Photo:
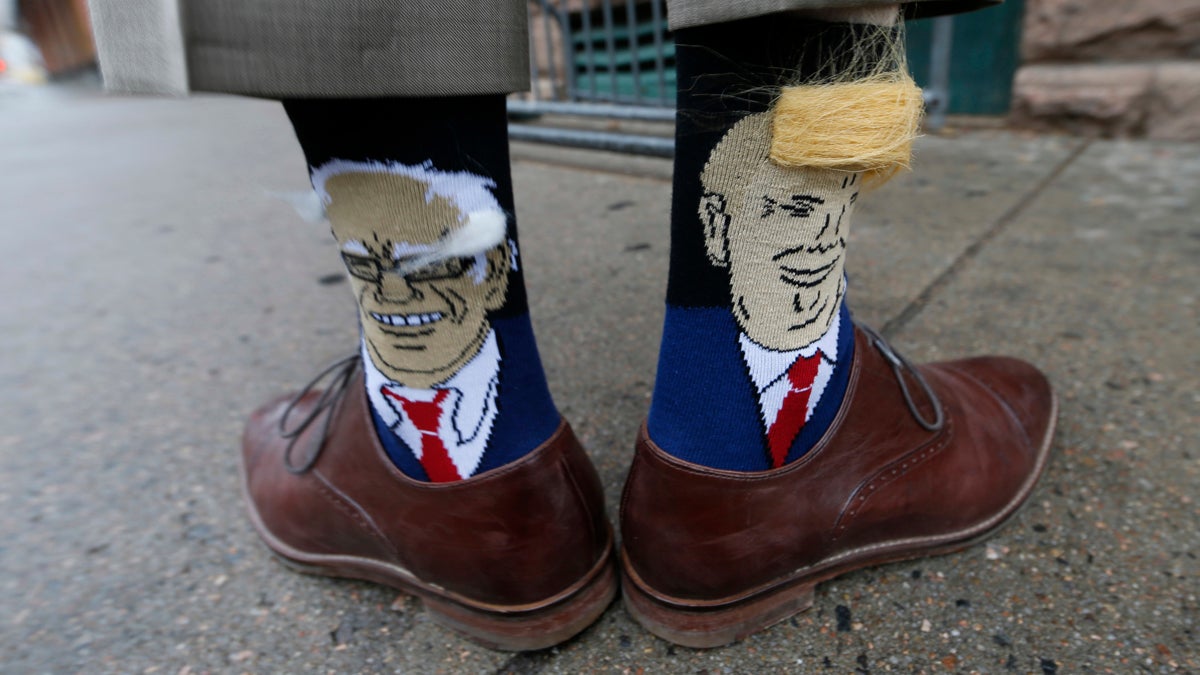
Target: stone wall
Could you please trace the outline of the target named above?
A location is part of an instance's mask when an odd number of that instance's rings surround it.
[[[1014,81],[1013,122],[1023,126],[1105,136],[1143,136],[1162,139],[1200,140],[1200,0],[1026,0],[1022,48],[1023,64]]]

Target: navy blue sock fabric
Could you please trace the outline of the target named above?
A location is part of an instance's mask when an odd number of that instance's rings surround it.
[[[854,347],[853,323],[840,291],[835,301],[841,304],[821,342],[836,353],[836,360],[823,366],[820,390],[804,423],[782,450],[773,450],[769,430],[775,420],[752,372],[750,350],[771,351],[750,345],[737,312],[745,312],[731,288],[731,261],[715,253],[709,236],[714,222],[705,220],[698,205],[712,197],[700,178],[718,145],[740,120],[768,111],[781,86],[836,75],[850,66],[871,63],[861,49],[854,53],[868,27],[812,22],[780,14],[678,31],[675,36],[679,80],[672,211],[672,239],[666,313],[657,378],[648,423],[649,436],[667,453],[700,465],[735,471],[762,471],[797,460],[826,432],[844,398]],[[764,215],[772,208],[801,208],[768,201],[762,206]]]
[[[549,393],[529,318],[515,225],[504,99],[503,95],[422,99],[324,99],[284,100],[284,105],[306,157],[315,185],[329,185],[326,207],[358,297],[364,340],[364,360],[376,429],[385,450],[400,471],[417,480],[459,480],[515,461],[546,441],[556,430],[561,420]],[[402,209],[392,222],[370,223],[349,222],[371,211],[354,204],[349,213],[332,211],[346,200],[364,198],[343,186],[362,178],[366,185],[374,174],[426,191],[425,201],[434,206],[452,205],[440,240],[411,236]],[[502,211],[508,226],[502,244],[476,256],[450,257],[419,269],[403,271],[396,267],[437,246],[472,218],[472,209]],[[461,360],[414,386],[395,366],[394,353],[406,370],[421,371],[420,350],[428,348],[431,370],[442,351]],[[406,402],[398,392],[437,398],[437,428],[422,429],[418,417],[433,410],[428,401]],[[475,305],[485,283],[500,296],[489,295],[486,311]],[[434,451],[446,453],[432,476],[429,459]],[[434,349],[433,340],[462,342],[462,347]]]

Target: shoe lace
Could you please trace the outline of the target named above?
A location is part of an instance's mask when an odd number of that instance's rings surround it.
[[[907,359],[895,351],[882,336],[869,327],[861,325],[859,327],[869,338],[872,344],[892,367],[904,399],[912,415],[919,425],[928,431],[940,431],[944,425],[945,417],[941,402],[932,388],[917,368],[912,365]],[[933,406],[935,415],[932,421],[927,420],[914,402],[903,372],[908,371],[919,385]]]
[[[310,470],[315,464],[324,446],[333,416],[333,411],[341,401],[359,364],[360,354],[356,353],[333,362],[314,377],[290,400],[279,421],[279,430],[282,437],[289,441],[283,456],[284,467],[292,474],[303,474]],[[332,374],[329,386],[323,390],[314,408],[294,428],[288,429],[288,422],[300,401],[316,388],[318,384]],[[299,439],[304,433],[318,418],[322,418],[320,430],[302,463],[296,465],[292,456]]]
[[[356,353],[334,362],[315,375],[288,403],[279,421],[279,432],[289,442],[282,457],[286,468],[292,474],[303,474],[312,469],[323,450],[335,409],[343,398],[362,357]],[[867,335],[872,344],[892,367],[906,404],[917,423],[929,432],[942,430],[945,419],[944,410],[939,398],[923,376],[905,357],[896,352],[884,338],[869,326],[859,325],[860,329]],[[327,377],[332,374],[330,386],[324,389],[312,410],[292,429],[288,429],[288,422],[299,403]],[[302,464],[295,464],[292,456],[299,439],[318,418],[322,419],[320,430]],[[921,413],[912,396],[903,372],[908,371],[919,385],[934,408],[934,418],[931,422]]]

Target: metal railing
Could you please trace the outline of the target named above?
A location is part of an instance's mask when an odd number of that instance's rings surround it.
[[[530,63],[531,91],[522,98],[509,98],[508,107],[513,118],[540,116],[544,114],[603,119],[669,122],[674,119],[675,85],[675,44],[666,26],[664,0],[530,0]],[[668,157],[673,155],[673,140],[660,136],[515,123],[508,125],[511,139]],[[936,19],[932,38],[930,79],[925,91],[928,129],[937,130],[944,124],[947,102],[952,18]]]

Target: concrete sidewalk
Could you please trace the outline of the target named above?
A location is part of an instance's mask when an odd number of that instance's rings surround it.
[[[1052,374],[1062,406],[1054,459],[1030,506],[988,543],[955,555],[856,572],[819,587],[814,609],[729,648],[701,651],[674,647],[643,632],[617,603],[581,637],[546,652],[515,655],[484,650],[433,624],[418,601],[377,586],[296,575],[274,562],[243,517],[235,461],[243,417],[260,401],[306,381],[319,367],[354,348],[357,335],[352,301],[326,227],[305,225],[264,191],[305,189],[304,162],[278,104],[220,97],[175,101],[85,98],[17,103],[0,110],[2,304],[0,308],[0,671],[7,673],[577,673],[974,672],[1067,673],[1198,672],[1200,392],[1200,145],[1101,142],[983,132],[920,140],[914,171],[867,198],[855,223],[849,263],[857,319],[881,327],[915,360],[1000,351],[1030,359]],[[555,397],[600,468],[613,518],[637,426],[646,412],[654,380],[668,248],[669,163],[518,146],[514,177],[533,319]]]

